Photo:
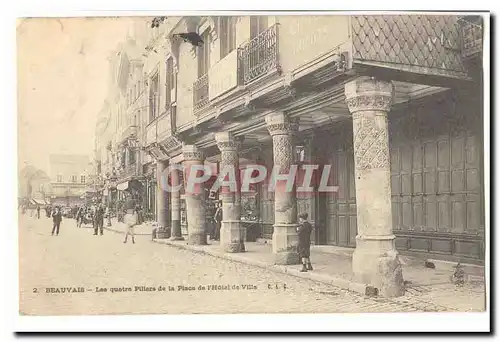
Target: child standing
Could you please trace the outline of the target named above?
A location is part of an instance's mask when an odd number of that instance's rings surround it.
[[[299,225],[297,229],[299,238],[298,251],[299,256],[302,262],[302,267],[301,272],[306,272],[309,270],[313,270],[310,259],[310,242],[311,242],[310,238],[312,230],[312,225],[307,221],[308,215],[307,213],[301,213],[299,216]]]

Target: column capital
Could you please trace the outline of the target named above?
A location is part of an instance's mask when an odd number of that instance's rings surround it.
[[[215,139],[217,146],[218,147],[220,151],[236,151],[240,148],[243,138],[244,137],[236,137],[230,132],[220,132],[215,134]]]
[[[184,161],[203,161],[205,158],[203,151],[200,149],[195,145],[183,145],[182,150]]]
[[[298,130],[299,124],[298,119],[292,119],[288,117],[285,113],[281,112],[274,113],[268,114],[265,118],[266,125],[268,130],[271,135],[285,135],[289,134],[294,133]]]
[[[353,114],[360,111],[381,111],[388,112],[392,104],[394,95],[394,85],[390,82],[379,80],[373,77],[363,76],[365,77],[360,77],[346,84],[345,89],[346,102],[350,112]]]

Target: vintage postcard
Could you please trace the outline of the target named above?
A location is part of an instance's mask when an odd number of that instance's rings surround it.
[[[485,312],[489,298],[489,246],[485,175],[490,158],[484,151],[489,142],[484,86],[486,62],[483,57],[489,13],[274,13],[221,15],[207,12],[201,15],[55,18],[19,18],[17,22],[18,128],[19,315],[37,316],[156,314]]]

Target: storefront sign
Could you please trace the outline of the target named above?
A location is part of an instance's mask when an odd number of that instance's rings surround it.
[[[209,69],[209,99],[211,100],[234,88],[238,86],[238,69],[237,48]]]
[[[127,189],[129,184],[128,180],[127,182],[124,182],[117,185],[117,189],[121,191],[123,191]]]

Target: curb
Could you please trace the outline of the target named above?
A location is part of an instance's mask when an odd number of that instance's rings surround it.
[[[353,282],[344,278],[334,277],[323,273],[309,272],[301,272],[298,270],[282,265],[271,265],[265,262],[251,259],[237,254],[223,253],[223,252],[207,250],[202,247],[185,245],[173,242],[166,239],[155,239],[153,242],[166,245],[201,254],[208,255],[218,258],[241,263],[257,267],[271,271],[285,274],[300,278],[314,281],[337,287],[351,292],[355,292],[360,294],[373,297],[377,291],[372,286],[365,284]]]

